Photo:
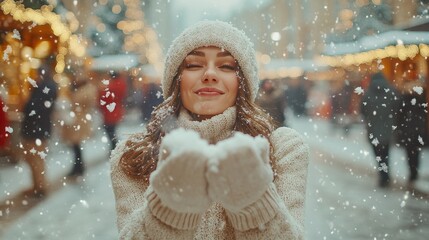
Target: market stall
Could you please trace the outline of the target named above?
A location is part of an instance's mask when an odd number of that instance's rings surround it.
[[[72,34],[72,26],[76,26],[76,23],[71,21],[76,19],[69,16],[69,22],[66,21],[57,14],[53,12],[52,6],[46,5],[39,9],[25,8],[23,5],[11,0],[5,0],[0,3],[0,55],[2,56],[0,60],[0,92],[5,103],[8,117],[10,121],[12,141],[11,145],[16,147],[19,135],[19,129],[21,118],[21,111],[26,101],[32,87],[31,80],[35,79],[38,68],[44,63],[49,64],[56,73],[55,80],[62,86],[68,84],[62,82],[61,73],[65,71],[67,58],[71,56],[78,57],[84,56],[85,51],[77,36]]]

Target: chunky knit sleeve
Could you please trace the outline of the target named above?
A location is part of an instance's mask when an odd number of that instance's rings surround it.
[[[156,218],[149,209],[149,205],[156,205],[159,209],[163,209],[163,206],[158,206],[156,199],[150,186],[141,181],[131,179],[122,171],[119,165],[119,161],[126,149],[124,140],[116,148],[112,153],[110,162],[111,164],[111,180],[116,202],[117,222],[120,239],[192,239],[194,232],[190,230],[181,230],[168,226]],[[151,202],[150,204],[147,199]]]
[[[274,218],[264,225],[258,228],[245,231],[236,231],[236,239],[304,239],[304,206],[307,172],[309,157],[309,152],[308,145],[305,144],[300,134],[289,128],[283,127],[274,131],[271,136],[271,141],[274,147],[274,156],[277,167],[277,176],[274,182],[275,188],[272,192],[280,198],[278,211]]]

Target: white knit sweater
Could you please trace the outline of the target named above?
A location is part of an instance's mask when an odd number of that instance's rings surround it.
[[[166,216],[174,219],[176,225],[184,226],[195,225],[193,230],[180,230],[165,224],[152,214],[154,210],[161,214],[166,210],[150,186],[141,181],[131,180],[121,169],[118,164],[122,155],[126,150],[125,141],[121,142],[111,155],[111,174],[113,189],[115,193],[119,234],[121,239],[247,239],[304,239],[304,201],[306,185],[308,158],[308,147],[303,141],[302,137],[295,131],[289,128],[282,127],[275,130],[271,135],[270,139],[274,147],[274,157],[277,162],[277,176],[272,187],[263,197],[268,199],[261,202],[267,203],[274,202],[280,207],[269,222],[259,228],[243,231],[238,229],[249,225],[254,219],[248,215],[229,215],[218,203],[214,203],[202,216],[189,215],[185,216]],[[207,140],[211,143],[215,143],[231,136],[236,116],[235,107],[227,109],[224,113],[201,122],[191,120],[191,116],[185,111],[180,112],[179,125],[184,128],[196,130]],[[250,207],[255,211],[260,212],[258,208],[269,208],[265,203]],[[259,209],[265,211],[270,211],[271,209]],[[152,211],[148,210],[150,204]]]

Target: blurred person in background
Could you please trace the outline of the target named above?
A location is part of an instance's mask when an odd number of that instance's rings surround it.
[[[253,102],[258,94],[259,82],[256,59],[253,45],[244,33],[227,23],[218,21],[202,21],[188,28],[174,40],[167,54],[162,85],[164,101],[154,112],[146,130],[136,134],[121,142],[111,155],[111,175],[116,204],[119,238],[124,239],[304,239],[304,205],[308,160],[308,147],[299,133],[287,127],[276,128],[272,118]]]
[[[371,76],[370,83],[361,100],[361,112],[365,125],[369,143],[370,143],[378,165],[378,171],[379,175],[378,186],[383,188],[388,187],[390,182],[389,169],[389,153],[390,147],[393,142],[394,121],[395,119],[397,106],[399,102],[398,94],[394,87],[388,82],[382,72],[377,72]]]
[[[427,142],[427,113],[426,90],[424,87],[424,79],[418,73],[417,65],[411,62],[404,71],[400,97],[400,104],[398,105],[396,122],[397,130],[397,140],[401,147],[405,148],[409,169],[408,182],[408,186],[412,188],[418,177],[421,152],[425,142]]]
[[[286,90],[285,89],[285,94],[287,106],[291,109],[294,115],[298,117],[305,116],[307,115],[307,111],[306,107],[308,96],[307,90],[305,85],[304,82],[305,81],[304,77],[296,77],[294,78],[290,78],[288,82],[288,86]]]
[[[334,128],[342,128],[344,134],[346,137],[349,133],[351,125],[351,120],[350,113],[352,94],[352,88],[348,81],[341,81],[335,80],[337,81],[332,81],[331,86],[331,90],[330,97],[332,110],[331,115],[331,123]]]
[[[127,83],[125,78],[121,76],[119,72],[115,71],[109,71],[110,79],[103,80],[99,86],[99,93],[98,102],[103,118],[103,125],[109,140],[111,149],[113,149],[116,147],[117,143],[116,129],[118,124],[122,121],[125,114],[124,102],[127,96]]]
[[[266,79],[261,82],[261,89],[259,94],[256,99],[256,103],[264,109],[278,124],[278,126],[286,126],[285,120],[285,116],[286,100],[283,90],[275,87],[273,81],[268,79]]]
[[[45,162],[45,158],[49,151],[48,146],[48,140],[50,139],[52,130],[52,117],[58,92],[58,86],[53,77],[53,70],[51,65],[47,63],[41,66],[38,70],[38,74],[35,80],[28,78],[28,80],[32,86],[32,89],[29,98],[24,107],[23,112],[23,119],[21,129],[22,143],[24,150],[23,152],[25,161],[29,164],[32,173],[33,187],[25,192],[26,195],[38,197],[43,197],[47,192],[47,188]]]
[[[7,127],[9,127],[9,122],[7,114],[7,109],[2,97],[0,95],[0,151],[4,153],[8,152],[7,147],[8,149],[10,134],[9,136],[9,132],[7,132]]]
[[[143,72],[143,79],[141,87],[141,101],[140,103],[141,115],[143,123],[146,123],[150,120],[153,109],[163,102],[162,91],[159,82],[159,77],[157,73],[156,73],[154,69],[148,69],[146,68]]]
[[[69,105],[66,112],[69,116],[65,116],[66,120],[62,129],[62,138],[64,142],[72,148],[74,157],[74,164],[67,176],[72,177],[78,177],[83,175],[85,171],[85,166],[82,154],[82,144],[93,135],[93,116],[94,108],[96,103],[97,89],[86,76],[79,75],[71,81],[69,101],[65,103]]]

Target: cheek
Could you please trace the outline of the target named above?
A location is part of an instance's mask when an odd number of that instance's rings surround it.
[[[234,79],[236,80],[227,83],[226,85],[232,96],[234,96],[234,98],[235,100],[238,94],[239,84],[239,83],[237,78]]]
[[[185,92],[190,90],[191,88],[192,90],[193,82],[189,76],[188,75],[190,74],[182,74],[180,84],[180,89],[181,93],[185,93]]]

